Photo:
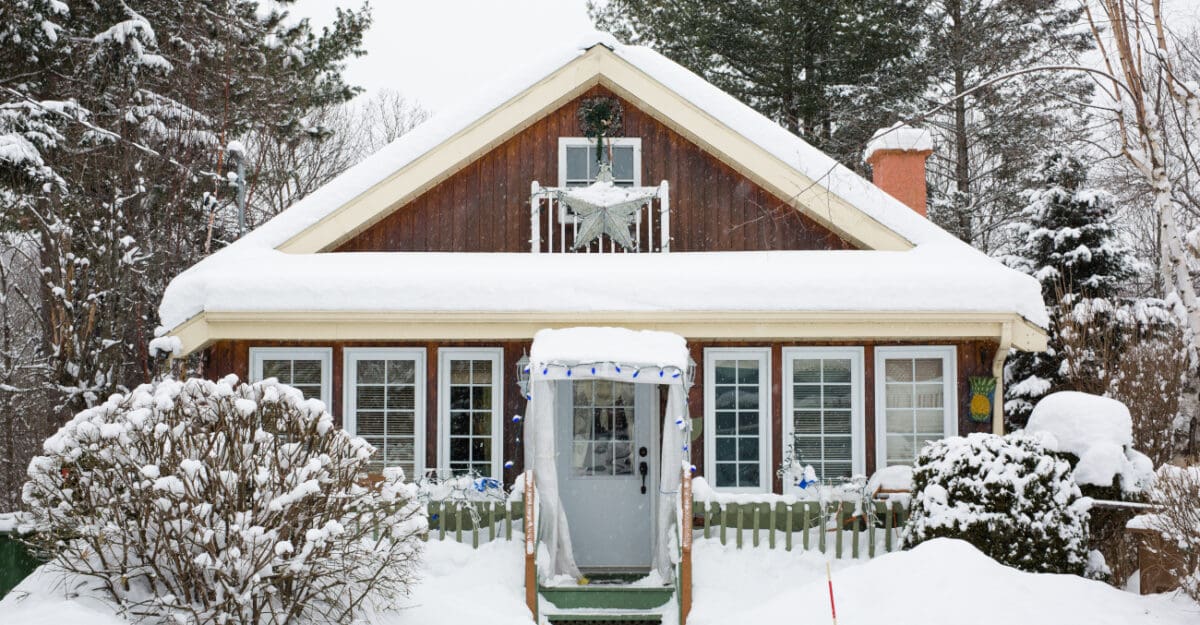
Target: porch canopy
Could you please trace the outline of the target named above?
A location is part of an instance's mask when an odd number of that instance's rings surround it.
[[[675,495],[679,488],[682,467],[690,459],[686,449],[690,424],[686,399],[689,357],[685,340],[675,333],[603,327],[579,327],[536,332],[530,352],[528,405],[524,423],[524,450],[527,466],[534,470],[540,505],[541,542],[547,546],[551,566],[542,573],[548,577],[567,575],[578,578],[580,573],[573,554],[567,518],[559,496],[555,441],[557,394],[553,385],[559,381],[597,379],[668,386],[668,400],[663,418],[658,507],[654,531],[652,568],[669,581],[673,572],[668,538],[676,519]]]

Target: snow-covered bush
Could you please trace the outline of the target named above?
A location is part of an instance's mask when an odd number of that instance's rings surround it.
[[[1158,470],[1158,477],[1150,499],[1159,507],[1156,513],[1149,515],[1147,526],[1160,532],[1166,540],[1177,548],[1175,561],[1170,563],[1173,575],[1180,580],[1181,588],[1195,600],[1200,601],[1200,464],[1185,467],[1165,465]]]
[[[83,411],[44,443],[44,454],[31,461],[23,496],[41,528],[38,539],[67,571],[94,579],[123,610],[158,621],[194,624],[350,623],[362,611],[385,608],[407,591],[427,522],[412,485],[405,483],[402,471],[386,471],[381,482],[367,487],[364,478],[373,447],[337,428],[321,401],[305,400],[299,390],[270,381],[248,385],[231,376],[219,381],[169,379],[141,386],[127,395],[115,394],[100,406]]]
[[[1040,438],[1047,449],[1064,454],[1073,465],[1075,481],[1093,496],[1115,497],[1143,494],[1154,481],[1154,468],[1150,459],[1133,448],[1133,429],[1131,416],[1127,407],[1114,399],[1072,391],[1065,391],[1047,395],[1034,407],[1025,431]]]
[[[1005,436],[976,433],[932,442],[922,449],[914,466],[911,515],[904,529],[903,542],[906,549],[935,538],[948,537],[966,540],[1001,563],[1034,572],[1083,573],[1088,560],[1088,499],[1082,497],[1068,462],[1047,452],[1037,439],[1018,433]]]

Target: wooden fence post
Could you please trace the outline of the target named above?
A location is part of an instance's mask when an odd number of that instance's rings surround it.
[[[524,490],[525,568],[525,595],[527,606],[531,612],[535,621],[538,621],[538,597],[536,561],[537,542],[535,515],[535,494],[534,473],[532,469],[526,472]]]

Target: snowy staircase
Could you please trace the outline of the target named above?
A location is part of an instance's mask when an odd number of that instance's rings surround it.
[[[673,607],[674,587],[650,586],[637,586],[615,583],[593,583],[588,585],[544,587],[539,588],[542,609],[541,622],[550,625],[607,625],[611,624],[628,625],[662,625],[664,609]]]

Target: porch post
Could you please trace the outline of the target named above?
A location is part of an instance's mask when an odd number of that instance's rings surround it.
[[[537,526],[535,519],[536,505],[534,471],[527,468],[524,489],[525,559],[524,563],[525,583],[525,597],[527,605],[533,616],[534,620],[538,621],[538,598],[536,560],[537,544],[536,530]]]
[[[680,594],[680,625],[685,625],[690,612],[692,597],[692,527],[693,511],[691,472],[688,468],[683,468],[682,472],[680,492],[682,517],[680,521],[681,533],[681,554],[679,580]]]

